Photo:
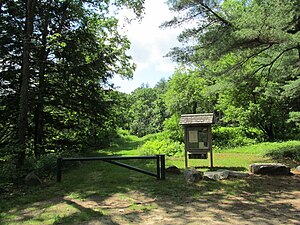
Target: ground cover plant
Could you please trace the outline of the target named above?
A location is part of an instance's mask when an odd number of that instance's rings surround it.
[[[233,223],[264,224],[296,224],[299,218],[300,206],[297,200],[300,196],[299,185],[300,179],[299,175],[284,177],[252,176],[245,179],[234,179],[219,181],[208,181],[204,180],[194,185],[187,184],[182,175],[168,175],[164,182],[151,177],[98,161],[96,162],[85,162],[74,168],[63,173],[63,179],[61,183],[55,183],[55,179],[39,187],[24,187],[11,193],[1,194],[1,224],[153,224],[157,223],[162,224],[216,223],[223,224]],[[236,149],[229,149],[223,152],[215,152],[214,159],[216,168],[225,168],[243,171],[247,171],[252,162],[274,162],[274,159],[257,153],[269,152],[268,143],[260,146],[261,150],[250,152],[243,152],[242,148]],[[146,140],[133,136],[124,136],[109,148],[94,153],[100,155],[138,155],[138,147]],[[155,171],[155,162],[151,161],[144,162],[132,160],[127,163],[146,169]],[[167,161],[167,166],[176,165],[183,171],[184,167],[183,157],[177,158],[169,157]],[[201,170],[208,170],[208,160],[191,160],[191,166],[202,166]],[[291,145],[291,143],[277,143],[276,145]],[[299,146],[299,142],[292,142],[293,146]]]

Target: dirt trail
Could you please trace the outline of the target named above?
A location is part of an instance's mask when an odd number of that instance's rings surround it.
[[[160,199],[147,197],[144,193],[136,192],[129,192],[126,198],[116,194],[102,201],[99,199],[87,199],[74,203],[93,209],[98,208],[106,210],[106,215],[100,218],[99,217],[82,224],[145,224],[149,225],[168,224],[172,225],[189,224],[264,224],[268,225],[275,224],[300,224],[300,175],[296,175],[289,177],[252,177],[248,178],[258,185],[264,185],[265,190],[264,194],[248,191],[243,191],[238,195],[227,195],[225,199],[222,190],[214,193],[211,193],[209,197],[201,198],[184,198],[177,202],[172,201],[166,197]]]
[[[108,196],[101,196],[98,194],[86,195],[89,197],[79,198],[71,195],[58,196],[53,199],[36,202],[30,205],[24,205],[24,208],[11,209],[8,213],[13,215],[11,219],[5,220],[3,224],[30,224],[25,221],[37,221],[33,224],[78,224],[88,225],[117,224],[124,225],[128,224],[151,225],[220,224],[250,224],[270,225],[277,224],[300,224],[300,174],[292,176],[279,176],[275,177],[263,176],[251,176],[245,179],[246,186],[240,190],[233,190],[233,192],[222,189],[222,184],[213,190],[209,191],[205,190],[206,186],[201,186],[201,180],[199,185],[195,186],[199,192],[199,196],[191,195],[186,195],[170,193],[171,196],[150,194],[139,190],[131,190],[121,193],[114,193]],[[53,223],[53,215],[57,216]]]

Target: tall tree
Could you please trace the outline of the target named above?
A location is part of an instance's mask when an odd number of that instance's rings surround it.
[[[25,147],[28,122],[28,112],[29,90],[30,68],[30,54],[32,50],[32,38],[34,25],[34,21],[36,4],[36,0],[26,0],[26,11],[25,24],[23,42],[23,49],[22,66],[21,64],[22,70],[22,76],[20,94],[19,107],[18,132],[17,131],[18,137],[18,143],[20,147],[18,159],[17,166],[23,166],[25,158],[26,145]]]
[[[212,104],[209,104],[208,99],[204,92],[206,85],[206,81],[199,71],[185,70],[181,69],[176,71],[168,82],[167,89],[165,97],[166,104],[170,113],[178,115],[186,113],[201,113],[213,111],[214,107]]]
[[[163,130],[163,123],[166,118],[169,117],[166,107],[163,95],[166,91],[164,86],[166,82],[160,81],[154,88],[148,87],[150,86],[144,84],[140,87],[133,91],[129,96],[130,110],[129,108],[130,120],[130,128],[131,132],[139,136],[142,136],[153,133],[160,132]]]
[[[280,138],[286,125],[283,121],[287,121],[290,112],[299,111],[299,92],[295,91],[299,89],[299,1],[259,0],[230,0],[220,1],[216,0],[202,1],[191,0],[187,1],[179,0],[169,2],[173,10],[184,13],[164,25],[167,26],[181,25],[188,21],[195,21],[195,26],[184,31],[178,39],[189,44],[184,48],[174,48],[170,54],[175,60],[195,65],[199,68],[205,68],[206,73],[213,77],[218,83],[212,82],[214,87],[219,86],[216,90],[220,95],[220,107],[229,119],[241,108],[237,122],[251,126],[255,126],[263,130],[269,139]],[[188,42],[191,38],[194,42]]]
[[[147,85],[142,84],[142,86],[138,88],[132,93],[131,92],[130,101],[131,105],[129,113],[130,113],[132,119],[131,120],[131,132],[135,134],[135,135],[142,136],[147,135],[145,134],[155,133],[153,126],[149,125],[152,123],[153,117],[153,110],[154,106],[153,104],[157,97],[154,89],[151,88]]]
[[[136,0],[100,1],[72,1],[68,0],[60,1],[38,1],[34,0],[22,1],[3,0],[0,4],[1,29],[0,34],[1,65],[0,69],[1,75],[1,112],[5,117],[1,118],[0,144],[2,148],[13,144],[16,136],[21,150],[17,154],[16,160],[19,167],[24,163],[26,153],[33,154],[37,157],[45,153],[54,146],[55,149],[68,149],[67,143],[72,143],[79,147],[84,145],[92,134],[86,126],[92,127],[94,131],[99,132],[103,135],[105,129],[111,129],[116,121],[113,114],[109,112],[116,104],[109,79],[118,74],[125,76],[131,76],[135,67],[126,51],[130,45],[126,37],[119,34],[117,28],[118,21],[109,14],[109,7],[113,5],[116,10],[124,6],[133,9],[138,16],[143,12],[143,1]],[[26,14],[21,10],[26,8]]]

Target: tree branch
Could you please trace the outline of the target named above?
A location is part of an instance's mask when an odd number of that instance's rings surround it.
[[[206,10],[213,15],[220,21],[229,26],[233,26],[232,25],[229,21],[222,17],[213,10],[206,4],[203,3],[203,0],[195,0],[195,3],[197,3]]]
[[[252,54],[246,57],[247,58],[237,64],[240,65],[244,65],[247,61],[256,56],[257,56],[265,51],[269,49],[274,45],[272,44],[271,44],[266,47],[260,50],[259,51]]]
[[[289,51],[296,49],[298,48],[296,47],[290,47],[292,48],[288,48],[284,50],[273,59],[270,63],[264,64],[261,66],[256,70],[255,70],[253,74],[255,74],[262,69],[267,68],[265,67],[269,67],[268,72],[269,75],[271,72],[271,70],[276,61],[284,54]]]

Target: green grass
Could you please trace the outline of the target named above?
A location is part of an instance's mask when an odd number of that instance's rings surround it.
[[[223,150],[219,150],[218,152],[234,153],[253,154],[263,156],[273,151],[277,151],[281,149],[287,149],[293,147],[297,147],[300,151],[300,141],[287,141],[285,142],[266,142],[252,145],[248,146],[244,146],[240,147],[227,149]]]
[[[224,152],[226,153],[214,153],[213,156],[214,169],[218,169],[223,168],[239,171],[248,171],[249,169],[249,165],[253,163],[264,162],[274,162],[274,160],[268,157],[258,156],[260,155],[251,154],[245,153],[247,154],[237,153],[230,153]],[[209,170],[210,163],[209,162],[209,157],[208,155],[208,159],[189,159],[188,162],[188,166],[191,167],[200,167],[200,170]],[[182,158],[171,158],[167,161],[167,165],[174,165],[180,168],[184,168],[184,159]]]
[[[79,224],[98,219],[105,218],[108,224],[114,224],[111,212],[98,205],[111,198],[115,197],[125,202],[129,210],[134,211],[141,211],[145,212],[150,211],[158,207],[155,203],[144,204],[140,204],[132,199],[132,193],[141,193],[148,198],[159,199],[166,199],[166,203],[173,205],[179,204],[184,204],[188,201],[201,197],[201,199],[210,199],[215,198],[226,199],[228,195],[233,195],[241,193],[243,191],[262,192],[265,190],[250,180],[226,180],[218,182],[214,181],[203,181],[196,185],[187,185],[182,176],[168,175],[166,181],[161,181],[157,180],[153,177],[148,176],[100,161],[95,161],[91,162],[85,162],[76,168],[69,170],[63,170],[62,183],[56,183],[54,179],[41,187],[21,187],[13,192],[2,196],[0,208],[0,224]],[[222,152],[214,153],[214,161],[215,169],[224,168],[242,171],[248,171],[249,165],[255,162],[272,162],[275,160],[268,157],[263,156],[268,152],[284,147],[300,145],[300,141],[292,141],[281,143],[266,143],[234,149],[228,149]],[[138,155],[141,153],[136,149],[146,140],[132,136],[125,136],[109,148],[100,150],[96,153],[99,155]],[[156,169],[155,160],[141,161],[135,160],[131,160],[126,163],[154,172]],[[209,170],[209,159],[205,160],[189,160],[189,166],[201,167],[201,170]],[[175,165],[184,171],[184,158],[171,158],[166,161],[167,166]],[[168,207],[160,205],[159,207]]]
[[[109,148],[103,149],[98,150],[97,152],[102,155],[120,155],[127,156],[136,155],[140,155],[138,148],[140,146],[145,142],[145,138],[140,138],[136,136],[132,135],[127,135],[125,136],[121,136],[120,138],[116,139],[114,143]]]

